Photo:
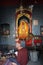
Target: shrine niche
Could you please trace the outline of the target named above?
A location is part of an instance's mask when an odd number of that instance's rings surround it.
[[[27,10],[29,9],[23,9],[25,8],[20,9],[20,7],[17,11],[16,9],[16,37],[19,37],[19,39],[26,39],[28,37],[29,33],[32,33],[32,14],[31,9]]]

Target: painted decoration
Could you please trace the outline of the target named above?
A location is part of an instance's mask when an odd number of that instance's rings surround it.
[[[2,23],[1,25],[0,23],[0,35],[10,35],[10,24],[6,23]]]

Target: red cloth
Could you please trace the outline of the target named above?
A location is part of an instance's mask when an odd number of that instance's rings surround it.
[[[41,44],[42,42],[42,40],[40,39],[34,39],[35,46],[37,43]]]
[[[18,53],[17,59],[20,64],[21,65],[27,65],[28,59],[28,53],[27,49],[23,48],[19,50]]]
[[[25,42],[26,46],[32,46],[32,39],[28,40]]]

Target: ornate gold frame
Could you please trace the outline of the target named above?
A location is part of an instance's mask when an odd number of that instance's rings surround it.
[[[18,36],[18,31],[17,33],[18,25],[18,21],[20,17],[25,16],[28,18],[29,18],[30,22],[30,33],[32,33],[32,12],[30,8],[29,10],[27,9],[22,9],[22,10],[21,12],[20,7],[17,11],[16,9],[16,36]],[[29,12],[24,12],[24,11],[28,11]],[[31,14],[27,13],[30,12]]]

